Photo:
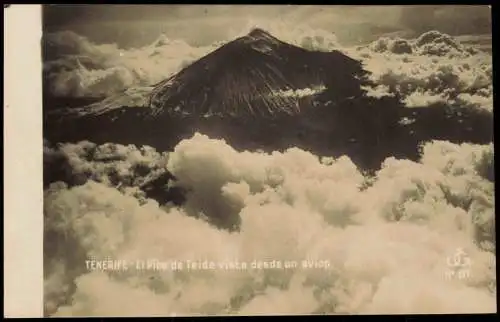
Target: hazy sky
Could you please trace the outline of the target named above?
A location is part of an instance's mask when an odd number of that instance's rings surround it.
[[[275,5],[50,5],[44,9],[44,23],[48,31],[59,30],[72,30],[84,35],[97,42],[114,42],[125,47],[143,45],[154,40],[162,32],[173,38],[181,38],[194,45],[203,45],[228,38],[230,30],[244,27],[251,21],[283,21],[294,25],[303,23],[335,33],[341,43],[349,44],[367,42],[383,34],[399,34],[405,36],[414,36],[429,30],[437,30],[454,35],[474,35],[491,33],[491,9],[487,6],[361,6]]]

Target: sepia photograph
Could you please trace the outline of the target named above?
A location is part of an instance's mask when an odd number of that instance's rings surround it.
[[[44,317],[324,315],[497,313],[493,124],[492,17],[490,6],[272,5],[95,5],[43,5],[41,38],[43,95],[43,311]]]

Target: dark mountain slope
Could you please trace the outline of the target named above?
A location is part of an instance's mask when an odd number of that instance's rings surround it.
[[[44,126],[44,137],[51,142],[75,142],[87,140],[100,144],[110,142],[123,144],[148,145],[160,151],[171,151],[180,140],[192,137],[196,131],[215,139],[224,139],[237,150],[253,150],[260,149],[266,151],[284,150],[290,147],[298,147],[318,155],[333,156],[348,155],[360,168],[376,170],[387,156],[392,156],[414,160],[418,160],[418,144],[431,140],[446,140],[457,143],[464,142],[483,144],[491,142],[493,135],[493,119],[491,115],[473,110],[447,106],[443,104],[429,107],[405,109],[393,98],[376,99],[362,96],[336,105],[328,104],[319,104],[314,108],[297,115],[281,114],[269,119],[257,117],[234,117],[189,115],[185,116],[177,114],[166,117],[151,118],[148,109],[132,108],[123,108],[102,114],[70,119],[46,119]],[[400,121],[405,118],[412,120],[411,124],[405,125]]]
[[[309,51],[280,41],[263,30],[255,29],[247,35],[237,39],[221,47],[185,68],[175,75],[158,84],[151,95],[150,103],[155,115],[166,112],[181,111],[185,113],[201,115],[249,115],[270,116],[282,111],[291,114],[298,113],[300,109],[310,105],[308,101],[294,95],[292,90],[328,88],[340,98],[360,94],[360,80],[367,75],[360,63],[337,51],[329,52],[319,52]]]

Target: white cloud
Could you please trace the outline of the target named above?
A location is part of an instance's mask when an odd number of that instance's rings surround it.
[[[86,141],[75,143],[60,144],[55,148],[49,147],[48,142],[44,149],[44,158],[46,165],[45,171],[53,170],[63,176],[59,179],[72,184],[78,184],[91,180],[118,188],[122,191],[127,191],[134,195],[139,192],[133,188],[141,185],[165,172],[165,166],[168,161],[168,153],[160,153],[148,146],[138,148],[133,145],[124,146],[119,144],[109,143],[99,145]],[[58,163],[54,162],[56,160],[63,161]]]
[[[320,86],[322,87],[312,88],[305,88],[293,90],[292,89],[284,91],[285,90],[274,92],[273,95],[283,97],[293,97],[300,98],[309,96],[320,93],[321,92],[326,89],[324,86]]]
[[[441,94],[433,94],[432,92],[428,92],[416,91],[408,95],[404,100],[405,105],[408,107],[422,107],[431,106],[437,103],[445,103],[449,100],[445,95]]]
[[[369,45],[346,51],[352,56],[362,60],[366,69],[372,73],[371,77],[376,87],[368,91],[374,95],[384,93],[399,94],[408,107],[421,106],[428,106],[438,102],[450,104],[457,104],[464,107],[478,108],[491,113],[493,109],[492,80],[492,59],[491,55],[461,44],[451,36],[434,31],[422,34],[418,39],[407,40],[382,38]],[[412,49],[403,50],[397,46],[407,47]]]
[[[157,315],[314,313],[429,313],[496,312],[496,290],[489,288],[495,281],[493,182],[489,181],[488,172],[493,163],[493,145],[454,144],[440,141],[429,142],[422,147],[422,157],[419,163],[388,158],[374,178],[364,177],[347,156],[336,159],[319,157],[296,148],[283,152],[264,153],[238,152],[224,142],[198,134],[180,142],[162,166],[178,177],[178,184],[191,190],[183,207],[160,207],[153,201],[142,203],[110,186],[90,181],[83,185],[70,188],[55,183],[45,195],[46,236],[52,236],[55,250],[48,254],[45,305],[63,316]],[[90,256],[120,259],[155,258],[162,261],[210,260],[217,262],[232,260],[246,261],[297,260],[300,267],[292,269],[169,271],[138,272],[133,270],[110,273],[87,272],[84,261]],[[81,144],[61,147],[71,159],[71,168],[77,172],[84,168],[103,176],[96,160],[115,159],[110,165],[121,169],[120,161],[144,160],[144,155],[129,146]],[[472,265],[469,280],[446,279],[447,257],[452,256],[458,246],[463,248],[471,259]],[[231,233],[206,223],[205,217],[217,217],[229,221],[241,217],[240,231]],[[299,263],[302,259],[330,261],[329,269],[302,269]],[[76,283],[76,292],[65,291],[72,282]],[[190,216],[196,214],[206,214],[197,219]],[[94,161],[82,161],[91,155]],[[62,304],[70,296],[72,301]]]
[[[172,40],[163,35],[150,45],[140,48],[122,49],[113,44],[99,45],[93,43],[84,37],[68,31],[64,31],[46,35],[45,44],[52,43],[52,50],[47,50],[49,54],[46,58],[44,71],[49,88],[54,95],[61,96],[72,96],[76,97],[87,96],[108,96],[132,87],[150,86],[166,78],[191,62],[203,56],[215,48],[211,46],[205,47],[193,47],[180,40]]]
[[[365,90],[368,97],[382,98],[383,97],[390,97],[394,96],[394,93],[391,93],[389,87],[385,85],[379,85],[375,87],[366,86],[362,89]]]

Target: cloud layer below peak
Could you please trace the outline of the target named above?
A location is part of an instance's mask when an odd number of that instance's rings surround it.
[[[349,158],[322,158],[296,148],[280,153],[237,152],[223,141],[196,134],[191,138],[180,142],[172,153],[160,154],[150,148],[108,144],[100,146],[86,142],[45,149],[48,156],[65,155],[70,170],[64,181],[78,184],[70,187],[62,182],[54,183],[45,192],[46,244],[50,244],[46,256],[45,304],[47,312],[59,316],[100,316],[234,314],[379,313],[463,313],[496,311],[496,296],[494,220],[494,185],[492,181],[493,147],[433,141],[423,145],[420,163],[388,158],[374,177],[368,177],[359,172]],[[88,270],[84,261],[92,258],[121,260],[156,259],[163,262],[208,260],[217,263],[267,261],[298,261],[299,267],[285,269],[230,269],[219,266],[211,270],[178,270],[110,271]],[[146,199],[138,188],[144,180],[167,169],[178,178],[177,185],[189,190],[184,206],[165,205],[161,207],[154,200]],[[449,277],[449,259],[454,257],[458,248],[462,248],[472,262],[467,278]],[[231,233],[213,226],[225,222],[240,222],[240,231]],[[329,262],[328,268],[303,268],[302,260]]]

